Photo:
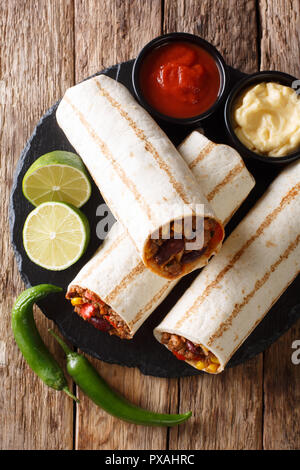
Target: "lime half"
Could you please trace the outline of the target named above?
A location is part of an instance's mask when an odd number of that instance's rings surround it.
[[[84,252],[88,244],[90,235],[90,230],[88,221],[85,215],[78,209],[66,203],[54,202],[47,202],[40,205],[29,214],[25,222],[23,230],[23,241],[26,252],[30,259],[36,264],[46,269],[55,271],[64,270],[76,262]]]
[[[91,194],[91,186],[88,174],[82,161],[76,154],[65,151],[54,151],[40,157],[30,166],[23,179],[23,194],[33,205],[37,206],[43,202],[54,201],[70,203],[76,207],[81,207],[89,198]]]

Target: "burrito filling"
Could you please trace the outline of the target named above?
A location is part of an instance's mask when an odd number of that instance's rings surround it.
[[[69,299],[74,307],[74,311],[82,318],[92,324],[93,326],[101,331],[107,332],[111,335],[116,335],[123,339],[131,339],[132,336],[127,324],[124,321],[111,307],[106,304],[94,293],[88,289],[85,289],[78,286],[72,286],[67,293],[66,298]]]
[[[159,234],[162,238],[152,238],[148,240],[146,251],[146,259],[153,265],[159,266],[161,271],[169,277],[177,277],[185,271],[185,266],[192,264],[200,258],[207,250],[211,251],[212,245],[219,242],[223,236],[222,230],[214,219],[205,218],[200,227],[196,227],[196,217],[193,217],[192,227],[194,238],[191,237],[182,226],[182,221],[178,221],[170,223],[170,231],[168,231],[168,239],[163,238],[161,228]],[[197,240],[200,230],[203,231],[203,244],[201,248],[191,249],[192,244]]]
[[[195,363],[196,368],[200,370],[204,369],[209,372],[214,373],[219,369],[220,364],[216,356],[211,352],[207,348],[200,344],[195,344],[189,340],[181,336],[164,332],[161,338],[161,342],[175,355],[177,359],[185,361],[191,361]]]

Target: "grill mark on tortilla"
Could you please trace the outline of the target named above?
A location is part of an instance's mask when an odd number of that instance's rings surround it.
[[[232,258],[229,262],[216,277],[215,280],[208,284],[204,291],[201,295],[197,297],[192,306],[178,321],[175,326],[175,328],[180,328],[183,323],[201,304],[204,300],[210,293],[212,289],[216,287],[226,274],[230,270],[243,254],[248,247],[255,241],[272,222],[278,215],[285,206],[299,193],[300,187],[300,183],[298,183],[282,198],[280,204],[270,213],[266,216],[264,220],[258,228],[253,236],[248,239],[241,248]]]
[[[167,281],[157,294],[137,313],[135,317],[128,325],[131,328],[140,320],[147,311],[153,308],[154,303],[155,303],[159,300],[169,287],[174,281]]]
[[[96,85],[99,90],[103,96],[107,99],[112,106],[117,109],[123,118],[125,118],[129,125],[133,130],[138,138],[144,142],[146,151],[147,151],[151,154],[158,164],[160,169],[164,171],[167,175],[171,184],[180,196],[185,204],[189,204],[191,202],[187,196],[181,184],[177,182],[165,161],[161,158],[158,152],[152,144],[148,140],[142,129],[139,128],[135,122],[122,107],[100,84],[98,80],[95,80]]]
[[[223,222],[223,226],[226,226],[229,221],[233,216],[235,213],[239,208],[245,199],[247,195],[250,192],[247,188],[247,192],[245,196],[245,194],[243,194],[243,198],[240,200],[239,200],[237,205],[232,211],[229,216],[227,216],[225,220],[222,220],[222,217],[221,220]],[[251,190],[253,187],[252,185],[252,187]]]
[[[249,302],[255,294],[268,280],[273,272],[275,272],[278,267],[282,262],[288,258],[291,253],[298,245],[300,241],[300,234],[298,234],[295,240],[291,242],[283,254],[280,255],[276,262],[271,265],[268,271],[266,271],[263,277],[256,282],[254,288],[246,295],[241,303],[236,304],[231,314],[226,321],[221,324],[218,329],[210,338],[207,344],[210,347],[216,339],[221,337],[226,330],[232,325],[233,320],[238,314]]]
[[[122,280],[113,290],[105,299],[101,299],[107,304],[111,303],[114,298],[118,295],[121,289],[125,289],[132,280],[144,272],[146,268],[144,264],[140,262],[140,264],[134,267]],[[245,168],[242,165],[241,169]],[[216,144],[213,143],[214,147]],[[232,212],[234,213],[236,209]]]
[[[89,268],[88,270],[84,272],[84,277],[89,276],[93,270],[96,264],[98,267],[111,253],[113,251],[117,248],[124,239],[128,236],[125,230],[124,232],[115,239],[109,247],[104,253],[102,257],[103,258],[98,259],[98,255],[101,251],[101,246],[98,254],[97,252],[95,256],[95,257],[90,260],[89,264]],[[81,281],[76,281],[79,282]]]
[[[126,289],[127,288],[129,283],[133,281],[136,277],[143,273],[146,269],[145,264],[144,266],[143,262],[139,262],[126,276],[124,276],[120,283],[102,300],[109,305],[112,302],[122,289]]]
[[[104,196],[102,193],[101,195],[105,203],[108,207],[112,213],[114,217],[117,221],[121,219],[120,218],[116,209],[114,205],[110,199],[109,199],[106,194],[104,198]],[[96,186],[98,187],[98,183],[95,177],[89,172],[91,177],[93,180]]]
[[[207,199],[209,202],[218,194],[221,189],[233,180],[235,176],[239,174],[244,168],[244,165],[239,163],[235,167],[230,170],[221,182],[217,184],[213,190],[207,195]]]
[[[266,315],[276,303],[278,300],[286,290],[296,278],[299,273],[297,271],[294,276],[290,279],[288,283],[277,296],[273,300],[271,305],[267,312],[264,313],[261,317],[257,319],[255,323],[247,334],[247,337],[251,336],[250,335]],[[243,342],[244,342],[246,338],[245,338],[238,343],[230,354],[230,355],[226,360],[226,362],[224,362],[224,366],[228,363],[230,359],[234,354],[240,347]],[[223,351],[223,348],[216,346],[216,349]]]
[[[209,142],[199,153],[197,157],[189,164],[189,168],[191,169],[193,168],[209,154],[209,153],[218,145],[213,142]]]
[[[115,287],[112,293],[116,292],[114,296],[113,294],[113,299],[119,292],[121,284],[123,288],[126,288],[128,283],[123,284],[123,281],[127,278],[131,280],[136,276],[143,273],[145,269],[141,270],[137,270],[137,267],[134,267],[131,272],[126,276],[124,278],[119,285]],[[223,179],[226,179],[230,175],[230,179],[242,170],[244,169],[244,166],[237,165],[235,168],[238,167],[240,171],[236,171],[232,177],[230,174],[231,172]],[[220,190],[227,182],[226,180],[226,183],[222,184],[222,182],[213,189],[212,192],[220,185]],[[227,219],[227,221],[230,220],[230,219],[237,209],[234,209],[234,210],[231,214]],[[111,294],[107,294],[111,303],[111,297],[110,299]],[[107,303],[110,303],[106,300],[103,300]],[[217,145],[213,143],[213,146]],[[205,194],[203,195],[207,197]],[[145,268],[144,264],[143,267]]]
[[[143,208],[146,213],[149,220],[152,221],[152,214],[150,208],[144,199],[138,191],[134,183],[128,178],[123,169],[119,164],[114,158],[106,144],[105,144],[86,120],[83,115],[76,107],[66,95],[64,99],[71,107],[77,116],[92,138],[97,144],[100,148],[103,154],[110,162],[120,178],[124,184],[133,194],[135,198],[138,202]]]

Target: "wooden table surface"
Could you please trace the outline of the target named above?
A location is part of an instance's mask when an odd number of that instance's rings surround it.
[[[121,422],[104,413],[78,391],[81,402],[78,407],[65,395],[47,388],[28,368],[14,342],[10,325],[10,311],[15,298],[23,288],[10,245],[8,222],[8,203],[14,169],[21,151],[40,117],[71,85],[107,66],[133,58],[144,44],[162,33],[181,31],[195,33],[212,42],[224,56],[228,64],[247,72],[268,69],[278,69],[300,77],[299,47],[300,43],[300,0],[13,0],[0,2],[0,81],[1,229],[0,411],[0,449],[7,449],[296,449],[300,447],[300,365],[294,365],[291,360],[293,341],[300,339],[300,323],[296,325],[263,354],[218,376],[202,375],[198,377],[168,380],[144,376],[136,369],[110,365],[94,360],[94,364],[108,382],[136,404],[162,412],[193,411],[193,418],[184,425],[172,429],[139,427]],[[51,350],[62,364],[63,358],[61,351],[48,336],[47,329],[52,324],[40,312],[36,312],[37,325]]]

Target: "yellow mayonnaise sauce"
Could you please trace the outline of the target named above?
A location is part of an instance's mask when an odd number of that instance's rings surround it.
[[[272,82],[263,82],[249,88],[239,96],[234,104],[233,111],[233,121],[235,133],[241,142],[251,150],[259,154],[278,157],[287,155],[300,147],[300,99],[296,93],[292,88]]]

